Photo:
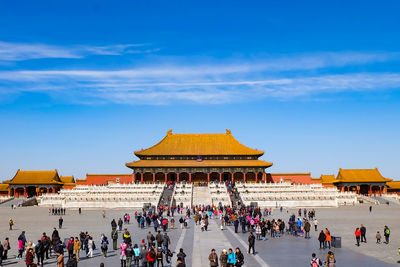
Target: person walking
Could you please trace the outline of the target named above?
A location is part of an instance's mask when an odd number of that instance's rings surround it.
[[[367,243],[366,236],[366,228],[362,223],[360,228],[361,234],[361,242]]]
[[[325,261],[327,267],[335,267],[336,260],[334,256],[334,253],[332,251],[328,251],[327,259],[326,262]]]
[[[214,267],[218,266],[218,256],[215,251],[215,249],[213,249],[212,248],[211,253],[208,258],[208,259],[210,263],[210,267]]]
[[[104,257],[107,257],[108,245],[109,243],[107,237],[103,234],[102,233],[101,242],[101,250]]]
[[[113,229],[111,233],[111,237],[113,241],[113,250],[117,250],[118,249],[117,246],[118,237],[118,233],[117,229]]]
[[[139,267],[140,252],[141,252],[137,244],[135,244],[133,248],[133,252],[134,264],[135,267]]]
[[[63,228],[62,227],[63,221],[63,219],[60,215],[59,222],[59,229]]]
[[[310,262],[311,267],[319,267],[323,265],[322,261],[318,258],[317,258],[315,253],[312,253],[312,258]]]
[[[147,247],[144,245],[141,250],[140,253],[141,264],[143,267],[147,267],[148,263],[147,256],[148,250],[147,252]]]
[[[1,243],[1,240],[0,242],[0,266],[3,266],[2,262],[3,264],[3,259],[4,247]]]
[[[126,263],[127,267],[130,267],[132,262],[132,259],[134,254],[133,249],[131,245],[131,243],[130,245],[128,242],[127,247],[125,251],[126,257]]]
[[[356,245],[359,246],[360,246],[360,244],[361,232],[359,228],[357,227],[355,231]]]
[[[178,255],[177,253],[177,257],[178,261],[180,258],[182,262],[184,264],[186,264],[185,262],[186,254],[184,252],[183,248],[180,248]]]
[[[3,245],[4,252],[3,253],[3,259],[5,259],[5,261],[8,257],[8,251],[9,251],[11,247],[9,242],[9,238],[7,237],[6,237],[4,242]]]
[[[385,225],[384,230],[385,244],[389,244],[390,230],[388,227],[388,226]]]
[[[323,247],[328,248],[330,249],[331,247],[331,237],[330,232],[326,227],[325,236],[326,236],[325,241],[325,246]]]
[[[227,267],[228,265],[228,258],[226,249],[223,249],[220,255],[220,258],[219,259],[221,267]]]
[[[323,249],[325,246],[324,245],[326,237],[324,232],[322,229],[319,235],[318,240],[320,245],[320,249]]]
[[[74,249],[74,238],[72,237],[71,236],[67,244],[68,258],[68,259],[72,258],[73,253]]]
[[[81,247],[81,243],[78,237],[75,237],[74,245],[73,250],[73,254],[77,255],[76,256],[76,261],[79,262],[79,254]]]
[[[64,257],[61,252],[62,251],[57,251],[57,267],[64,267]]]
[[[163,246],[163,251],[165,255],[168,250],[170,243],[171,243],[170,238],[167,234],[168,233],[164,233],[162,244]]]
[[[93,258],[93,254],[94,244],[93,238],[90,236],[89,235],[88,240],[87,246],[88,250],[87,257],[89,258]]]
[[[27,267],[32,267],[32,266],[34,262],[34,255],[33,255],[34,253],[33,248],[28,248],[26,254],[25,260],[26,264]]]
[[[120,246],[120,255],[121,267],[126,267],[126,250],[128,246],[125,242],[124,240],[123,242]]]
[[[241,267],[244,263],[244,256],[240,249],[237,246],[235,254],[236,256],[236,265],[237,267]]]
[[[250,253],[251,249],[253,251],[253,255],[255,255],[255,237],[253,233],[254,232],[250,232],[250,234],[248,238],[249,247],[248,250],[249,255]]]
[[[14,224],[13,220],[11,218],[9,221],[9,230],[11,231]]]
[[[381,235],[379,231],[377,231],[376,238],[376,244],[380,244],[381,242]]]
[[[228,267],[234,267],[236,263],[236,256],[232,249],[230,248],[228,251],[228,255],[227,253],[228,259]]]
[[[313,222],[314,224],[315,231],[317,231],[318,225],[318,221],[316,217]]]
[[[304,224],[305,238],[306,239],[310,239],[310,233],[311,225],[309,221],[307,219]]]

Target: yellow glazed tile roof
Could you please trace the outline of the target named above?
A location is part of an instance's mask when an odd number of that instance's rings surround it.
[[[339,169],[339,173],[338,173],[336,181],[334,181],[334,183],[345,182],[387,182],[392,180],[390,179],[384,178],[380,173],[378,169],[376,168],[374,169]]]
[[[0,184],[0,191],[5,192],[3,191],[8,191],[9,187],[9,185],[7,184],[2,184],[4,183]]]
[[[264,167],[266,168],[272,166],[272,163],[267,162],[259,160],[205,160],[201,161],[191,160],[140,160],[125,164],[126,166],[131,168],[150,167]]]
[[[162,155],[196,155],[194,156],[203,155],[254,155],[261,156],[265,152],[250,148],[242,144],[234,138],[229,130],[223,134],[173,134],[171,129],[164,138],[157,144],[149,148],[138,151],[135,151],[135,155],[139,156]]]
[[[72,184],[70,183],[74,184],[75,182],[74,176],[60,176],[60,179],[62,183],[67,184]]]
[[[400,181],[390,181],[392,182],[387,182],[386,185],[391,189],[400,189]]]
[[[18,170],[15,176],[10,180],[5,183],[10,184],[62,184],[59,177],[57,170],[51,171],[24,171]]]
[[[334,175],[321,175],[320,177],[321,183],[326,184],[332,184],[336,179]]]

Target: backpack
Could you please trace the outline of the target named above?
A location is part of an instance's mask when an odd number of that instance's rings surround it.
[[[313,259],[311,264],[312,266],[313,267],[319,267],[321,263],[320,259],[316,258],[314,259]]]

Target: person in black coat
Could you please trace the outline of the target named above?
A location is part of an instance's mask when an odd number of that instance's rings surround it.
[[[254,232],[251,232],[248,238],[249,247],[248,250],[249,255],[252,248],[253,251],[253,256],[255,253],[255,237],[253,233]]]
[[[362,223],[360,228],[361,234],[361,242],[363,242],[367,243],[366,236],[366,228]]]
[[[320,243],[320,249],[324,248],[324,244],[326,237],[326,236],[323,230],[322,229],[319,235],[318,239]]]

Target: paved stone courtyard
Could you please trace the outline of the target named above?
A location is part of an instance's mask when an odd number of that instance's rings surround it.
[[[366,205],[348,207],[316,209],[316,214],[319,221],[319,229],[327,227],[333,236],[342,236],[342,248],[338,249],[332,248],[335,254],[338,266],[390,266],[399,265],[400,257],[396,249],[400,246],[400,205],[382,206],[374,206],[371,214]],[[289,235],[279,238],[269,238],[265,241],[256,241],[256,256],[247,254],[247,240],[248,234],[234,234],[233,227],[228,227],[222,232],[219,227],[219,220],[210,220],[209,231],[203,232],[190,221],[188,229],[180,230],[177,222],[178,229],[167,230],[172,243],[170,247],[173,252],[182,247],[187,255],[186,262],[188,266],[209,266],[207,258],[211,248],[215,248],[219,254],[223,248],[238,247],[244,252],[246,266],[309,266],[311,253],[316,252],[318,256],[324,259],[327,251],[320,251],[317,239],[318,232],[312,231],[310,240]],[[53,228],[58,225],[58,216],[49,216],[47,208],[30,207],[11,210],[8,204],[2,204],[0,208],[0,238],[2,243],[7,236],[11,241],[10,259],[4,262],[4,266],[25,266],[22,260],[16,260],[17,244],[17,236],[25,229],[27,241],[37,241],[45,231],[50,236]],[[118,251],[109,251],[109,255],[106,259],[100,254],[99,245],[99,240],[102,233],[109,237],[111,230],[110,222],[113,218],[118,219],[125,213],[133,214],[133,211],[123,210],[107,210],[104,220],[100,210],[84,210],[80,216],[76,210],[68,210],[64,218],[63,228],[59,230],[61,237],[77,236],[80,231],[88,231],[94,238],[97,248],[92,259],[87,259],[81,255],[79,266],[98,266],[102,261],[107,266],[120,266],[119,262]],[[131,233],[134,243],[140,244],[141,240],[145,238],[148,231],[153,229],[138,229],[136,222],[131,220],[131,224],[126,226]],[[367,244],[363,243],[360,247],[355,247],[354,229],[362,223],[367,227]],[[375,235],[378,230],[382,233],[384,225],[388,225],[391,230],[390,244],[375,244]],[[297,214],[297,210],[281,211],[277,210],[272,213],[272,218],[282,218],[287,222],[289,215],[293,213]],[[8,231],[8,222],[11,217],[15,223],[14,230]],[[55,258],[47,261],[46,265],[55,266]]]

